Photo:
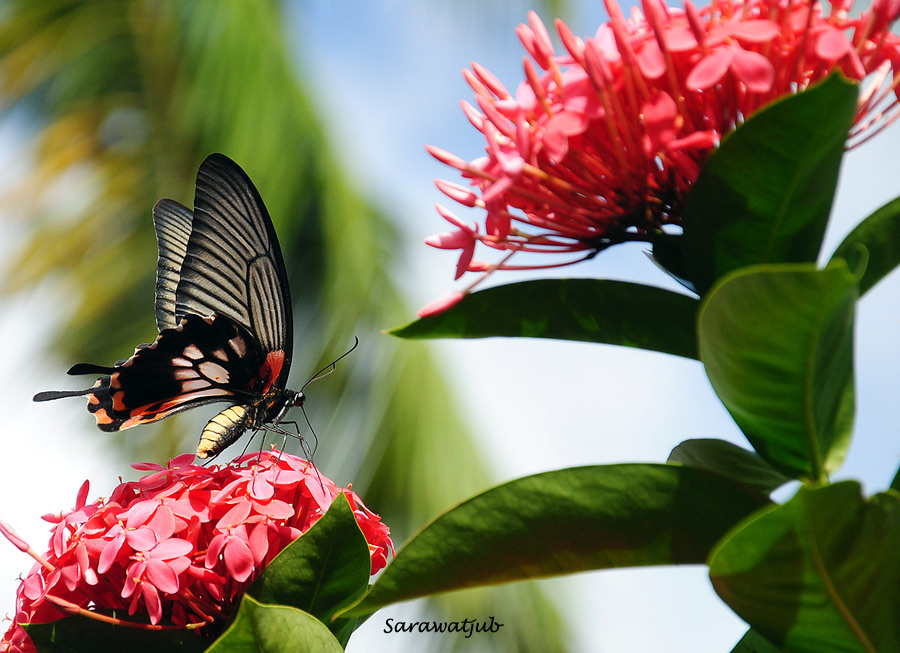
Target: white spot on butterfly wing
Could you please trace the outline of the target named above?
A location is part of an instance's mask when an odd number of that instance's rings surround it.
[[[228,356],[224,349],[217,349],[212,352],[212,356],[217,359],[223,362],[228,362]]]
[[[223,366],[211,361],[205,361],[199,364],[198,369],[202,375],[211,381],[222,384],[227,383],[229,379],[229,373]]]
[[[177,380],[200,379],[199,375],[196,370],[192,367],[188,368],[179,368],[175,369],[174,374],[175,379]]]
[[[244,357],[246,353],[247,349],[246,343],[242,337],[238,335],[228,340],[228,344],[236,354],[240,357]]]
[[[184,381],[181,386],[181,393],[184,395],[199,390],[204,390],[209,388],[209,384],[206,380],[198,378],[193,380]]]
[[[179,396],[179,403],[205,397],[223,397],[232,396],[231,392],[221,390],[223,389],[211,387],[204,381],[204,386],[195,390],[192,389]]]
[[[183,352],[183,355],[189,359],[194,360],[198,360],[204,358],[203,352],[195,345],[191,344],[186,347]]]

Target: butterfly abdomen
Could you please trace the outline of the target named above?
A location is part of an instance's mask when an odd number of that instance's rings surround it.
[[[196,452],[197,457],[204,459],[215,455],[239,438],[255,421],[256,414],[258,410],[258,404],[231,406],[223,410],[211,419],[203,430]]]

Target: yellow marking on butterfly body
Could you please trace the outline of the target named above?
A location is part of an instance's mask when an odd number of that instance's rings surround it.
[[[197,449],[196,454],[199,458],[205,459],[221,439],[238,424],[247,420],[247,407],[238,405],[226,408],[211,419],[203,430]]]

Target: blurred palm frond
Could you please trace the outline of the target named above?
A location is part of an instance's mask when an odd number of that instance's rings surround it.
[[[21,292],[50,277],[63,287],[69,299],[55,345],[64,360],[106,363],[129,356],[135,345],[156,338],[152,307],[156,249],[149,209],[162,196],[191,206],[196,168],[205,156],[218,150],[238,161],[256,183],[276,224],[289,271],[296,314],[295,382],[337,357],[359,335],[362,345],[330,378],[311,387],[310,414],[331,415],[316,460],[322,471],[340,483],[350,482],[392,527],[398,543],[441,510],[489,485],[487,472],[428,351],[420,345],[397,342],[379,333],[408,315],[388,270],[397,255],[398,239],[390,223],[352,189],[336,161],[285,45],[283,16],[277,3],[234,0],[203,2],[124,0],[12,0],[0,15],[0,96],[7,116],[26,114],[34,135],[21,157],[26,174],[22,182],[0,199],[7,214],[22,221],[28,234],[13,260],[6,264],[3,292]],[[502,614],[509,626],[495,645],[516,650],[559,650],[563,630],[555,611],[535,584],[455,594],[432,603],[440,615]],[[187,415],[157,425],[151,438],[119,437],[126,459],[160,459],[195,447],[197,416]]]

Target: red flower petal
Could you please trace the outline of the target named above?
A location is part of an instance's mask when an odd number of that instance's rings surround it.
[[[677,105],[668,93],[658,92],[655,96],[643,104],[641,110],[643,123],[651,142],[651,149],[654,153],[674,139],[677,132],[676,122],[677,114]]]
[[[567,110],[555,114],[546,125],[542,141],[547,153],[551,160],[558,161],[562,160],[568,151],[569,137],[583,133],[587,127],[583,114]]]
[[[735,47],[731,66],[737,78],[747,86],[748,90],[759,93],[766,93],[771,89],[775,76],[775,71],[770,61],[761,54]]]
[[[667,67],[665,58],[656,41],[652,40],[647,42],[644,46],[637,54],[637,62],[642,74],[648,79],[655,80],[660,78],[666,73]]]
[[[153,585],[146,583],[142,583],[141,588],[141,594],[149,617],[152,624],[158,624],[162,617],[162,606],[159,595],[156,589]]]
[[[726,74],[733,58],[733,50],[728,47],[719,47],[702,59],[691,71],[686,80],[687,88],[693,90],[706,90],[719,82]]]
[[[760,44],[769,42],[773,40],[781,34],[781,29],[779,25],[773,21],[764,19],[738,21],[732,25],[729,30],[730,34],[743,42]]]
[[[130,529],[134,529],[146,524],[156,511],[158,507],[158,502],[145,500],[143,501],[138,501],[129,508],[126,519],[126,527]]]
[[[253,558],[253,562],[254,566],[258,566],[263,563],[269,550],[269,528],[268,524],[264,522],[260,522],[251,529],[248,542]]]
[[[224,558],[226,567],[233,578],[238,582],[242,582],[249,578],[253,571],[253,556],[249,546],[244,540],[234,537],[229,540],[224,549]]]
[[[179,588],[178,577],[174,570],[167,564],[160,560],[147,560],[146,573],[146,579],[157,588],[165,593],[173,593],[177,592]]]
[[[186,556],[193,550],[193,546],[191,542],[177,538],[171,538],[158,544],[150,553],[153,558],[166,560],[180,556]]]
[[[156,533],[151,528],[143,527],[138,529],[126,531],[125,536],[126,541],[130,547],[136,551],[148,551],[157,545],[159,540]]]
[[[465,293],[459,291],[455,291],[436,299],[420,309],[417,313],[418,316],[423,318],[435,315],[443,312],[456,304],[463,299]]]
[[[223,530],[236,526],[244,522],[251,512],[251,504],[246,501],[242,501],[235,505],[224,515],[218,520],[217,528]]]

